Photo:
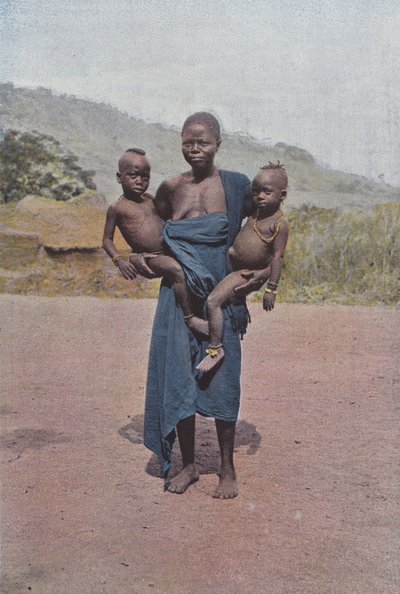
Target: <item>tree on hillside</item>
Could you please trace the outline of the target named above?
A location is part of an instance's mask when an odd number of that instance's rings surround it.
[[[70,151],[63,148],[58,141],[51,136],[36,131],[30,132],[22,132],[14,130],[6,130],[0,142],[0,202],[4,203],[15,202],[30,194],[38,195],[47,198],[65,201],[86,191],[97,189],[92,179],[95,171],[82,169],[78,164],[78,157]]]

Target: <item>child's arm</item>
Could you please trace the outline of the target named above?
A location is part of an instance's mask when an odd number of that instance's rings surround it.
[[[263,306],[264,310],[269,311],[273,309],[275,301],[277,289],[281,273],[283,262],[283,258],[288,238],[288,227],[286,221],[283,221],[275,238],[272,245],[273,252],[270,264],[270,274],[268,280],[267,287],[265,290],[263,298]]]
[[[115,230],[117,223],[117,212],[114,205],[112,205],[107,209],[106,220],[103,235],[103,240],[102,244],[104,249],[118,268],[125,279],[130,280],[135,279],[137,275],[133,265],[127,260],[120,256],[113,242]]]

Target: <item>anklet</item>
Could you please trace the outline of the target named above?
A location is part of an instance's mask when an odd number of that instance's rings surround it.
[[[212,358],[215,358],[218,354],[221,349],[222,349],[223,345],[222,343],[220,344],[215,346],[211,346],[211,345],[206,349],[206,353]]]

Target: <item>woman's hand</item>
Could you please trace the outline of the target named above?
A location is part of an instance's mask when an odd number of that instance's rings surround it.
[[[117,266],[119,269],[124,278],[128,280],[132,280],[136,278],[137,277],[137,273],[133,265],[127,260],[123,258],[119,258],[117,262]]]
[[[147,263],[147,260],[152,259],[157,257],[157,254],[147,253],[141,253],[139,254],[131,254],[129,257],[129,262],[133,269],[135,274],[134,278],[138,275],[142,276],[146,278],[154,278],[156,275],[150,268]]]
[[[252,292],[259,290],[269,277],[270,268],[259,270],[251,271],[253,270],[242,270],[241,275],[246,282],[238,287],[234,289],[236,294],[241,295],[247,295]]]

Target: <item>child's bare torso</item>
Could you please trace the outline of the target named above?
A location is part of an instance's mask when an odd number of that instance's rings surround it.
[[[241,229],[229,251],[229,255],[232,267],[234,271],[243,269],[260,270],[269,266],[273,251],[273,239],[268,244],[260,238],[254,229],[255,218],[254,214],[248,218],[245,224]],[[256,227],[260,235],[266,240],[271,240],[276,232],[279,221],[282,217],[282,211],[273,215],[256,221]]]
[[[163,251],[162,233],[164,222],[157,213],[152,197],[146,194],[142,196],[143,202],[137,202],[128,199],[123,196],[115,203],[117,221],[117,225],[124,238],[135,253]]]

